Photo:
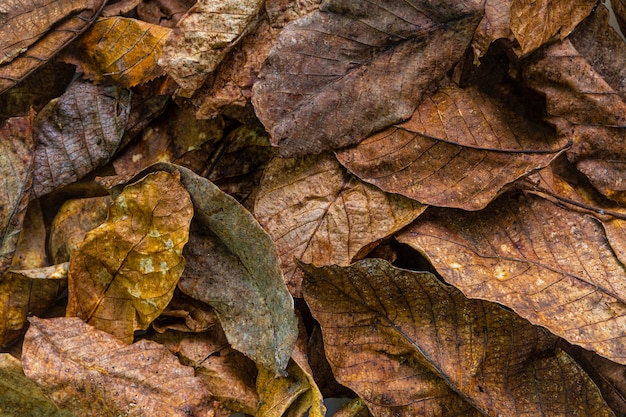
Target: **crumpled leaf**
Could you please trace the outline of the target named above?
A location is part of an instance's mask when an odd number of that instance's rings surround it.
[[[443,285],[433,274],[398,269],[381,260],[366,259],[348,267],[329,266],[319,268],[309,265],[301,265],[305,271],[304,294],[314,316],[321,325],[328,357],[337,379],[351,388],[365,400],[374,415],[425,416],[489,415],[493,416],[550,415],[557,416],[569,414],[574,410],[582,416],[613,416],[590,378],[565,352],[555,349],[556,337],[494,303],[467,299],[456,289]]]
[[[152,165],[148,170],[180,171],[182,182],[191,196],[195,212],[193,225],[194,229],[184,253],[187,263],[179,288],[185,293],[212,306],[216,311],[229,342],[233,347],[275,374],[281,374],[286,367],[297,338],[297,324],[292,299],[285,286],[273,242],[250,213],[231,197],[224,193],[209,181],[187,169],[166,163]]]
[[[318,153],[357,143],[376,131],[410,117],[420,100],[424,91],[435,81],[439,80],[463,54],[480,19],[482,2],[448,2],[441,0],[434,3],[418,1],[410,2],[395,0],[378,3],[346,0],[331,0],[323,3],[319,10],[287,25],[279,35],[253,89],[253,103],[258,117],[270,133],[273,144],[281,147],[280,154],[287,157]]]
[[[67,315],[79,317],[99,329],[107,331],[128,343],[132,342],[134,330],[145,329],[164,309],[172,297],[175,288],[185,266],[182,250],[187,241],[193,209],[189,195],[181,184],[178,175],[164,172],[156,172],[125,188],[110,207],[107,221],[97,228],[87,233],[79,249],[71,254],[70,262]]]
[[[76,318],[62,318],[46,319],[30,318],[31,323],[25,338],[22,359],[25,373],[60,407],[70,410],[78,416],[116,417],[120,415],[166,417],[213,416],[214,405],[207,386],[201,379],[195,376],[192,368],[181,365],[176,357],[161,345],[151,341],[143,340],[128,346],[106,332],[100,331]]]
[[[263,4],[262,0],[199,0],[178,23],[177,27],[166,42],[159,64],[163,66],[167,73],[181,86],[182,90],[178,94],[189,98],[204,82],[208,73],[212,72],[239,39],[244,35]]]
[[[626,337],[622,330],[626,324],[626,272],[622,263],[615,257],[602,228],[594,218],[559,206],[545,199],[530,195],[504,195],[481,212],[472,213],[443,209],[430,211],[398,235],[397,239],[424,254],[446,281],[463,291],[468,297],[485,299],[504,304],[532,323],[543,326],[572,343],[588,349],[619,363],[626,363]]]
[[[505,39],[514,40],[514,36],[510,29],[511,15],[511,0],[485,0],[485,11],[483,17],[475,31],[471,44],[474,52],[475,64],[479,65],[478,59],[484,56],[487,52],[491,43],[499,39]]]
[[[125,128],[129,113],[131,92],[114,86],[94,85],[88,82],[77,80],[70,85],[64,95],[50,102],[37,116],[34,123],[33,130],[38,143],[35,158],[33,193],[36,198],[62,186],[78,180],[99,166],[107,162],[117,149]]]
[[[0,414],[4,417],[40,416],[51,417],[70,417],[74,416],[68,410],[59,410],[53,402],[48,399],[37,385],[26,377],[23,370],[21,361],[6,353],[0,354]]]
[[[566,145],[566,139],[557,140],[551,130],[507,110],[505,104],[490,98],[474,88],[462,89],[452,86],[438,89],[432,96],[424,98],[411,118],[402,124],[393,126],[366,139],[358,145],[337,152],[337,158],[348,170],[363,180],[389,192],[401,194],[425,204],[474,210],[482,209],[501,192],[504,187],[518,178],[548,165]]]
[[[174,296],[166,308],[156,320],[152,322],[152,328],[159,333],[164,333],[168,330],[173,330],[179,332],[186,332],[199,333],[207,331],[219,324],[219,320],[213,308],[205,303],[185,295],[176,290]]]
[[[33,0],[25,3],[20,0],[4,0],[0,6],[0,94],[17,83],[37,68],[42,65],[75,38],[93,22],[106,2],[105,0]]]
[[[531,87],[546,95],[549,120],[556,125],[559,133],[573,140],[573,146],[567,153],[568,159],[575,164],[577,169],[586,175],[595,187],[606,196],[622,204],[626,204],[626,184],[623,180],[626,176],[626,85],[624,81],[626,77],[626,44],[608,23],[608,10],[599,4],[593,15],[587,20],[565,41],[550,46],[540,52],[524,69],[524,76]]]
[[[158,60],[162,53],[162,48],[171,32],[171,29],[134,19],[116,16],[116,17],[99,18],[84,35],[72,46],[77,58],[68,60],[81,66],[85,71],[85,77],[99,81],[109,77],[124,87],[129,88],[149,81],[162,74],[162,69],[158,64]]]
[[[347,173],[331,154],[289,159],[275,158],[266,168],[255,203],[255,216],[272,237],[276,245],[289,290],[295,297],[300,297],[302,276],[295,259],[318,265],[336,264],[347,265],[363,256],[381,241],[407,225],[425,210],[425,206],[399,195],[387,194]]]
[[[34,155],[34,147],[31,126],[33,118],[32,114],[28,117],[20,117],[12,118],[0,123],[0,257],[0,278],[11,264],[13,256],[16,249],[30,195]]]

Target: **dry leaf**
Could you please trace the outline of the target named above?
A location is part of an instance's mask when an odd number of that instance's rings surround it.
[[[518,178],[548,165],[566,145],[566,139],[557,140],[550,129],[526,119],[506,109],[506,105],[473,88],[446,87],[423,99],[413,116],[406,122],[391,127],[366,139],[357,146],[337,152],[337,158],[348,170],[363,180],[379,187],[384,191],[401,194],[425,204],[474,210],[482,209],[501,192],[504,187]]]
[[[25,269],[38,268],[49,265],[46,250],[46,246],[47,234],[40,200],[34,200],[28,205],[17,247],[13,256],[13,260],[11,265],[11,269]],[[60,262],[59,263],[67,261],[67,259]]]
[[[626,34],[626,0],[610,0],[610,4],[615,14],[618,25],[622,32],[622,34]]]
[[[87,233],[79,249],[72,253],[70,261],[68,316],[76,316],[100,329],[107,331],[128,343],[132,342],[134,330],[145,329],[159,315],[169,302],[185,265],[182,250],[188,239],[188,232],[193,212],[193,208],[188,194],[180,183],[178,175],[161,172],[148,175],[137,183],[127,186],[115,200],[109,210],[107,221],[97,228]]]
[[[219,320],[213,308],[207,304],[193,298],[189,297],[177,290],[172,299],[166,308],[156,320],[152,324],[152,328],[159,333],[164,333],[168,330],[174,330],[180,332],[187,332],[200,333],[219,325]]]
[[[481,62],[477,59],[484,56],[487,52],[491,43],[499,39],[508,39],[512,41],[514,37],[510,27],[511,13],[511,0],[485,0],[485,10],[484,15],[475,32],[472,41],[472,46],[474,53],[474,61],[477,66]]]
[[[364,183],[346,172],[331,154],[294,159],[274,159],[267,167],[256,199],[255,216],[272,237],[277,247],[286,281],[291,293],[300,298],[302,277],[294,259],[319,265],[335,264],[347,265],[357,258],[362,257],[379,242],[407,225],[424,211],[425,206],[401,196],[384,193],[375,187]]]
[[[332,415],[335,417],[373,417],[366,405],[364,401],[360,398],[355,398]]]
[[[4,417],[45,416],[46,417],[71,417],[74,415],[66,410],[59,410],[54,403],[49,400],[35,383],[27,378],[24,374],[21,361],[13,357],[6,353],[0,354],[0,414]]]
[[[270,24],[273,28],[283,28],[287,23],[300,18],[318,9],[320,1],[318,0],[269,0],[265,2],[265,8]]]
[[[414,4],[398,0],[379,3],[341,0],[323,2],[319,10],[287,25],[279,35],[253,89],[253,102],[257,116],[270,132],[272,143],[281,147],[281,156],[300,156],[355,144],[376,131],[410,117],[420,100],[423,92],[435,81],[441,78],[462,55],[480,18],[481,2],[460,3],[440,1],[434,4],[418,1]]]
[[[178,23],[177,27],[166,43],[160,63],[171,77],[183,88],[177,93],[188,98],[203,84],[208,74],[213,71],[233,46],[246,32],[262,6],[263,2],[259,0],[199,0]]]
[[[137,7],[137,13],[140,19],[147,22],[157,24],[165,27],[172,28],[176,26],[181,17],[195,4],[196,0],[143,0]]]
[[[199,378],[195,377],[192,368],[181,365],[176,357],[161,345],[151,341],[143,340],[128,346],[106,332],[100,331],[76,318],[32,319],[24,342],[23,359],[24,372],[58,405],[80,416],[116,417],[120,416],[185,417],[189,416],[210,417],[214,415],[214,406],[208,386]]]
[[[124,132],[130,109],[130,91],[112,86],[98,86],[78,80],[73,82],[63,96],[50,102],[36,117],[33,130],[38,143],[36,149],[33,186],[33,195],[39,197],[59,187],[78,180],[99,166],[107,162],[116,150]]]
[[[445,280],[460,289],[469,297],[491,300],[506,305],[531,322],[542,326],[571,342],[620,363],[626,363],[626,338],[622,330],[626,322],[626,273],[622,264],[616,259],[603,230],[596,220],[586,215],[565,209],[539,197],[512,194],[502,196],[483,211],[474,213],[440,209],[427,213],[396,237],[400,242],[408,244],[425,255]]]
[[[302,264],[305,271],[304,294],[315,318],[320,322],[329,361],[338,380],[351,388],[367,402],[374,415],[422,416],[465,415],[517,416],[526,415],[569,415],[574,409],[578,415],[597,416],[613,416],[612,412],[604,402],[597,388],[580,367],[566,353],[554,348],[557,338],[494,303],[467,299],[456,289],[443,285],[433,274],[396,269],[383,260],[368,259],[347,267],[330,266],[318,268]]]
[[[106,2],[105,0],[33,0],[25,3],[20,0],[4,0],[0,8],[0,94],[17,83],[48,60],[75,38],[93,22]]]

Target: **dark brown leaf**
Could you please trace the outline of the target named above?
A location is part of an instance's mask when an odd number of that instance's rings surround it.
[[[622,35],[626,33],[626,0],[611,0],[610,3],[613,10],[615,14],[617,22],[622,32]]]
[[[257,115],[270,133],[273,144],[278,145],[282,156],[299,156],[355,144],[376,131],[410,117],[428,87],[443,76],[463,54],[480,19],[481,2],[408,2],[397,0],[378,3],[347,0],[332,0],[323,3],[319,11],[310,14],[287,25],[278,37],[253,89],[253,102]]]

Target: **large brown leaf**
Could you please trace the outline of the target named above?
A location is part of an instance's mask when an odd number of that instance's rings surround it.
[[[556,157],[566,144],[566,139],[557,140],[550,129],[532,122],[506,109],[504,103],[495,100],[473,88],[461,89],[452,86],[438,89],[436,93],[423,99],[411,118],[402,124],[393,126],[368,138],[356,146],[337,152],[337,158],[348,170],[363,180],[373,184],[388,192],[398,193],[425,204],[474,210],[483,209],[504,187],[518,178],[547,165]]]
[[[357,143],[374,132],[410,117],[420,100],[423,92],[435,81],[441,78],[462,55],[468,45],[479,19],[481,2],[437,1],[433,3],[418,1],[409,2],[396,0],[377,3],[348,0],[331,0],[323,3],[319,10],[287,25],[279,35],[253,89],[253,102],[257,115],[270,133],[273,144],[281,146],[281,156],[300,156]]]
[[[37,116],[34,123],[34,135],[38,141],[36,150],[33,185],[33,195],[39,197],[61,186],[76,181],[99,166],[107,162],[116,150],[124,132],[130,109],[131,92],[118,87],[101,85],[97,86],[87,82],[77,80],[71,84],[63,96],[50,102]]]
[[[509,416],[535,415],[552,416],[568,415],[574,410],[582,416],[613,416],[612,412],[605,403],[593,382],[567,354],[555,348],[556,337],[494,303],[467,299],[456,289],[443,285],[433,274],[396,269],[383,260],[368,259],[347,267],[330,266],[318,268],[308,265],[302,266],[305,271],[304,294],[313,314],[321,325],[328,358],[339,381],[349,386],[363,398],[375,415],[424,416],[472,415]]]
[[[185,265],[182,250],[188,239],[189,226],[193,213],[193,208],[188,194],[179,181],[179,176],[162,171],[149,175],[137,183],[127,186],[113,202],[106,222],[86,235],[79,249],[72,253],[70,260],[68,316],[77,316],[98,328],[109,332],[128,343],[132,342],[134,330],[146,329],[168,304]]]
[[[196,416],[201,417],[213,417],[214,407],[208,386],[199,378],[194,376],[193,368],[181,365],[176,357],[163,346],[151,341],[143,340],[129,346],[105,332],[100,331],[76,318],[32,319],[30,327],[25,338],[22,358],[25,373],[60,407],[67,409],[79,416],[115,417],[121,415],[129,416],[178,417]]]
[[[426,214],[397,237],[400,242],[407,243],[425,255],[445,280],[460,289],[469,297],[491,300],[504,304],[532,322],[545,327],[565,339],[617,362],[626,364],[626,337],[623,331],[626,320],[626,272],[622,263],[616,258],[600,224],[592,217],[560,207],[549,201],[535,196],[510,194],[502,196],[483,211],[474,213],[440,209]]]
[[[0,93],[11,87],[47,61],[88,27],[97,16],[106,2],[105,0],[36,0],[25,2],[18,0],[4,0],[0,6]]]
[[[255,205],[255,216],[272,237],[277,247],[288,287],[293,295],[299,297],[302,276],[296,264],[296,259],[319,265],[337,264],[348,265],[356,258],[365,256],[367,252],[382,240],[408,224],[424,211],[425,206],[399,195],[387,194],[347,173],[331,154],[289,159],[276,158],[266,168]]]
[[[541,51],[524,69],[524,76],[530,86],[545,94],[549,118],[557,127],[559,133],[573,140],[573,146],[567,153],[568,159],[574,163],[578,169],[585,174],[600,192],[622,204],[626,204],[626,184],[623,180],[626,175],[626,73],[626,44],[608,23],[608,10],[600,4],[591,17],[584,22],[565,41],[552,45]]]

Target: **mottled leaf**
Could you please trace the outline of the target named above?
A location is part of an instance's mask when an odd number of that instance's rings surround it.
[[[339,381],[349,386],[366,401],[374,415],[427,416],[489,415],[494,416],[548,415],[557,416],[570,414],[574,409],[578,415],[597,416],[613,416],[612,412],[605,403],[593,382],[567,354],[555,348],[556,337],[494,303],[467,299],[456,289],[443,285],[433,274],[396,269],[383,260],[367,259],[348,267],[331,266],[318,268],[310,265],[301,265],[305,271],[304,294],[314,316],[320,323],[329,360]]]
[[[440,209],[426,214],[396,237],[399,241],[410,245],[425,255],[446,281],[460,289],[469,297],[491,300],[506,305],[533,323],[540,325],[571,342],[620,363],[626,363],[626,337],[622,329],[626,323],[626,272],[622,263],[616,259],[600,224],[592,217],[566,209],[540,197],[511,194],[502,196],[483,211],[474,213]]]
[[[300,18],[318,9],[320,1],[318,0],[269,0],[265,2],[265,9],[271,26],[275,28],[283,28],[287,23]]]
[[[360,398],[356,398],[346,404],[333,414],[333,417],[373,417],[366,405],[364,401]]]
[[[122,415],[127,416],[182,417],[191,416],[212,417],[214,407],[207,385],[199,378],[195,376],[192,368],[181,365],[176,357],[161,345],[151,341],[143,340],[128,346],[106,332],[100,331],[76,318],[32,319],[25,340],[22,360],[26,375],[38,384],[41,388],[58,406],[69,410],[80,416],[116,417]]]
[[[162,68],[158,66],[158,60],[162,53],[163,45],[170,34],[171,29],[129,18],[117,17],[99,18],[86,33],[73,46],[74,53],[78,59],[70,59],[70,62],[77,63],[84,68],[86,77],[100,81],[108,76],[124,87],[132,87],[136,85],[145,83],[162,74]]]
[[[11,264],[14,253],[16,249],[30,194],[34,155],[34,148],[31,127],[33,116],[12,118],[0,123],[0,277]]]
[[[424,98],[411,118],[400,125],[395,125],[368,138],[356,146],[337,152],[337,158],[348,170],[366,182],[371,183],[388,192],[401,194],[425,204],[476,210],[484,208],[508,184],[520,177],[548,165],[566,145],[564,138],[558,141],[550,129],[532,122],[506,109],[505,105],[472,88],[445,87],[438,90],[434,95]]]
[[[168,304],[185,266],[182,250],[188,239],[189,226],[194,211],[189,196],[179,181],[179,175],[158,172],[147,176],[137,183],[127,186],[115,200],[109,209],[107,221],[97,228],[87,233],[79,249],[72,253],[70,260],[68,316],[76,316],[98,328],[109,332],[126,342],[132,342],[134,330],[146,329]]]
[[[48,399],[37,385],[26,377],[23,370],[21,361],[13,357],[6,353],[0,354],[0,414],[4,417],[22,417],[26,416],[51,417],[70,417],[74,415],[65,410],[59,410],[53,402]]]
[[[530,86],[546,95],[548,115],[560,134],[573,140],[573,146],[567,153],[569,160],[576,164],[577,168],[586,175],[597,189],[606,196],[621,203],[626,203],[626,182],[622,181],[626,174],[626,71],[626,44],[608,23],[608,11],[600,4],[593,15],[588,19],[565,41],[552,45],[540,52],[524,69],[524,76]]]
[[[52,101],[38,114],[33,127],[34,135],[37,140],[33,186],[33,193],[37,198],[61,186],[76,181],[99,166],[107,162],[116,150],[124,132],[130,108],[130,91],[112,86],[98,86],[78,80],[72,83],[64,95]]]
[[[0,93],[11,87],[47,61],[76,37],[92,23],[106,2],[105,0],[34,0],[26,2],[18,0],[4,0],[0,7]]]
[[[27,269],[43,267],[49,265],[46,249],[47,234],[45,222],[40,200],[35,200],[30,202],[27,208],[16,250],[13,256],[13,260],[11,265],[11,269]]]
[[[464,52],[480,19],[481,2],[468,2],[438,1],[433,3],[418,1],[408,2],[397,0],[376,3],[346,0],[331,0],[323,3],[319,10],[293,22],[285,27],[278,37],[253,89],[253,102],[257,115],[270,133],[273,144],[278,145],[282,156],[300,156],[355,144],[376,131],[410,117],[426,89],[445,74]]]
[[[256,199],[255,216],[272,237],[277,247],[286,281],[291,293],[296,297],[300,296],[302,275],[297,267],[296,259],[319,265],[337,264],[346,265],[363,256],[381,241],[407,225],[424,211],[425,206],[399,195],[387,194],[347,173],[331,154],[295,159],[274,159],[267,167]]]
[[[261,8],[263,2],[259,0],[199,0],[178,23],[177,27],[166,43],[160,63],[166,71],[183,88],[178,94],[189,97],[203,84],[208,74],[214,70],[233,46],[245,33]]]

